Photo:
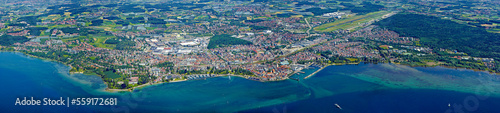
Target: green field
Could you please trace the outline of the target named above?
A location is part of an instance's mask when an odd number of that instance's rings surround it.
[[[107,78],[115,79],[116,78],[120,78],[121,76],[117,74],[113,73],[113,71],[107,71],[103,73],[105,74]]]
[[[107,44],[103,43],[106,42],[104,41],[110,38],[113,38],[111,37],[94,37],[95,42],[90,45],[92,45],[96,47],[102,48],[113,49],[115,47],[117,46],[114,44]]]
[[[390,13],[386,11],[377,11],[379,12],[374,12],[363,15],[358,15],[335,21],[335,22],[328,23],[312,28],[316,31],[325,32],[329,32],[341,29],[348,29],[354,27],[358,25],[358,23],[365,23],[371,21],[371,20],[380,18],[384,15]]]

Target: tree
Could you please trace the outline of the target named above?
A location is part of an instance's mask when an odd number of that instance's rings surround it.
[[[121,84],[121,88],[124,89],[126,89],[128,84],[128,80],[125,80],[123,84]]]
[[[5,46],[9,46],[15,43],[23,43],[28,41],[30,40],[26,37],[22,36],[15,36],[7,35],[3,35],[1,36],[0,37],[0,45]]]
[[[245,40],[237,38],[232,37],[229,35],[217,35],[210,38],[210,39],[209,43],[207,47],[209,49],[211,49],[221,47],[235,45],[249,45],[253,44],[252,42]]]
[[[417,14],[397,14],[373,24],[386,28],[396,32],[403,36],[408,37],[412,37],[421,38],[419,43],[423,46],[427,46],[433,48],[438,48],[455,49],[466,53],[471,56],[482,57],[488,57],[497,59],[500,59],[500,40],[497,40],[500,38],[500,34],[487,32],[484,28],[473,27],[466,25],[457,23],[450,20],[446,20],[436,17]]]

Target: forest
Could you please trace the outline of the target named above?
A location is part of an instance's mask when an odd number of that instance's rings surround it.
[[[91,23],[93,23],[89,26],[101,26],[103,24],[103,20],[99,19],[95,20],[92,20]]]
[[[415,14],[398,14],[385,19],[373,24],[386,28],[396,32],[403,36],[408,37],[413,37],[420,38],[420,45],[427,46],[433,48],[455,49],[460,52],[464,52],[471,56],[478,57],[487,57],[491,58],[500,59],[500,39],[500,34],[487,32],[485,29],[479,28],[457,23],[450,20],[441,19],[437,17]]]
[[[110,16],[108,17],[103,17],[103,19],[112,20],[120,20],[122,19],[116,16]]]
[[[57,5],[46,8],[51,11],[48,11],[50,12],[44,14],[33,16],[26,16],[18,18],[17,21],[22,22],[20,21],[24,21],[31,25],[36,25],[36,22],[40,22],[42,21],[39,19],[37,18],[41,17],[45,17],[50,15],[55,14],[63,15],[65,11],[66,12],[70,12],[72,17],[73,16],[85,12],[91,12],[97,10],[99,10],[97,9],[103,5],[84,6],[79,5],[81,4],[64,4],[62,5]],[[115,5],[109,4],[111,5],[105,5],[102,7],[116,7],[116,3]]]
[[[310,8],[305,10],[307,12],[312,12],[314,15],[319,16],[317,15],[322,15],[326,13],[329,13],[339,11],[336,9],[328,9],[314,8]]]
[[[361,14],[365,14],[373,12],[380,11],[380,9],[384,8],[384,6],[380,5],[373,4],[370,2],[364,2],[360,5],[364,5],[361,7],[351,7],[348,9],[352,11],[350,12]]]
[[[299,2],[296,4],[294,5],[299,7],[301,6],[306,5],[317,5],[313,2],[303,1],[305,2]]]
[[[237,38],[232,37],[229,35],[216,35],[211,38],[210,39],[209,43],[207,48],[210,49],[221,47],[233,45],[251,45],[252,43],[252,42],[245,40]]]
[[[115,38],[111,39],[107,39],[105,42],[105,44],[118,44],[120,42],[119,39],[113,39]]]
[[[133,4],[126,4],[128,5],[123,5],[116,9],[117,10],[123,13],[128,13],[132,12],[137,13],[142,13],[146,11],[146,10],[139,8],[134,8],[139,5]]]
[[[173,68],[174,67],[174,63],[170,62],[167,61],[167,62],[160,63],[155,66],[158,67],[162,67]]]
[[[135,49],[132,47],[136,45],[137,44],[133,41],[129,40],[123,40],[118,43],[117,44],[115,48],[115,49],[120,50],[126,50]]]
[[[22,36],[15,36],[7,35],[3,35],[1,36],[0,37],[0,45],[5,46],[9,46],[15,43],[19,43],[17,42],[22,43],[30,40],[26,37]]]
[[[164,19],[152,18],[148,18],[148,19],[147,23],[154,24],[167,24],[166,20],[165,22]]]
[[[31,25],[36,25],[36,22],[40,22],[40,20],[36,18],[40,17],[42,16],[23,16],[25,17],[21,17],[16,20],[20,22],[22,21],[26,21],[25,22]]]
[[[45,27],[29,27],[31,28],[26,28],[26,30],[29,30],[30,35],[35,36],[39,36],[43,30],[47,30],[49,28]]]

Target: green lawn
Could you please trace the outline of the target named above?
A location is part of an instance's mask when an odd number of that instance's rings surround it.
[[[103,48],[112,49],[117,46],[114,44],[106,44],[104,43],[105,41],[106,40],[112,37],[94,37],[94,40],[97,40],[93,42],[95,43],[90,44],[96,47]]]
[[[114,49],[116,46],[116,44],[107,44],[103,43],[106,42],[104,41],[110,38],[113,38],[113,36],[95,36],[97,37],[89,36],[92,38],[89,38],[85,36],[79,36],[81,37],[64,38],[61,40],[64,42],[66,42],[75,40],[79,40],[83,42],[85,38],[86,39],[90,40],[86,42],[95,47],[111,49]]]

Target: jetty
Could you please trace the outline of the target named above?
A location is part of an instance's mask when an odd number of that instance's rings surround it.
[[[314,75],[325,68],[329,66],[324,66],[314,72],[303,78],[304,79],[306,79]]]

